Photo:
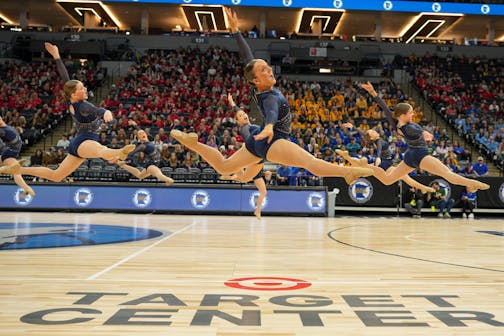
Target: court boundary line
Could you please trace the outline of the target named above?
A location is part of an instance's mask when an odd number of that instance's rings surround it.
[[[146,251],[147,251],[161,243],[173,237],[182,232],[195,225],[194,222],[190,224],[159,240],[124,258],[102,270],[86,278],[86,280],[94,280],[113,269],[130,260],[136,257]]]
[[[494,272],[504,273],[504,270],[495,269],[475,266],[466,265],[454,263],[444,262],[421,258],[408,256],[395,253],[387,252],[373,249],[347,243],[337,239],[331,235],[335,232],[349,228],[353,227],[355,226],[347,226],[345,227],[339,228],[332,230],[327,233],[327,236],[332,240],[343,245],[379,254],[387,255],[397,257],[413,260],[421,261],[425,262],[438,264],[458,267],[489,271]]]

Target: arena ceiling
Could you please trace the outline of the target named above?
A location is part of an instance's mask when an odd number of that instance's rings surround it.
[[[323,35],[374,36],[376,22],[381,22],[382,38],[396,38],[402,36],[404,41],[416,36],[423,36],[442,39],[461,39],[466,36],[470,38],[487,39],[489,23],[493,25],[495,32],[495,40],[504,41],[504,18],[496,16],[462,15],[442,15],[388,12],[321,10],[314,9],[241,7],[234,7],[240,20],[240,30],[245,31],[250,30],[255,24],[258,28],[261,16],[265,17],[267,30],[276,30],[279,34],[308,32],[312,24],[318,22]],[[99,1],[47,0],[0,0],[0,21],[15,25],[19,24],[20,14],[23,10],[27,10],[28,25],[47,25],[52,27],[54,31],[59,31],[65,26],[84,26],[84,14],[99,17],[100,24],[109,27],[116,27],[121,31],[141,32],[142,15],[147,15],[148,19],[149,33],[156,33],[170,32],[178,27],[188,30],[198,30],[204,22],[210,29],[225,30],[227,26],[221,6],[210,6],[159,4],[121,3],[111,3],[103,4]]]

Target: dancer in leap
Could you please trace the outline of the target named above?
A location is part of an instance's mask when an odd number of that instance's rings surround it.
[[[400,103],[396,105],[392,113],[386,103],[380,98],[370,82],[361,85],[375,100],[384,112],[391,125],[395,125],[399,134],[404,137],[408,147],[404,155],[404,159],[394,170],[385,172],[382,168],[375,166],[370,166],[374,172],[374,176],[387,186],[405,177],[411,172],[417,168],[445,178],[450,183],[468,187],[471,192],[478,190],[485,190],[490,188],[489,185],[474,179],[469,179],[452,172],[449,168],[436,158],[429,154],[428,148],[426,144],[426,139],[432,139],[432,134],[423,130],[420,125],[412,121],[413,113],[413,109],[411,105],[406,103]]]
[[[256,101],[259,109],[263,115],[264,121],[258,134],[249,136],[245,143],[246,151],[240,150],[228,159],[223,159],[221,155],[211,151],[197,140],[197,134],[185,134],[179,131],[171,131],[172,136],[189,148],[199,153],[211,165],[222,174],[234,173],[240,169],[254,163],[258,163],[261,159],[285,165],[304,168],[316,175],[321,176],[344,177],[347,183],[351,183],[360,177],[373,175],[373,171],[369,168],[351,167],[340,167],[315,157],[289,140],[291,121],[291,112],[286,99],[282,93],[275,87],[276,81],[270,66],[262,59],[253,59],[252,52],[238,29],[238,20],[235,12],[226,7],[227,16],[233,33],[235,33],[242,56],[246,65],[244,72],[246,80],[253,86],[252,99]]]
[[[22,167],[17,163],[6,166],[0,168],[0,173],[30,175],[35,176],[56,182],[61,181],[73,172],[88,158],[101,158],[110,161],[126,159],[129,153],[135,149],[135,145],[128,145],[120,149],[113,149],[105,147],[99,143],[99,134],[101,125],[105,122],[111,122],[114,118],[111,111],[97,107],[87,101],[88,96],[86,87],[79,80],[70,80],[68,73],[60,57],[58,46],[49,43],[45,43],[46,50],[51,54],[56,62],[57,70],[64,84],[63,91],[71,114],[76,125],[77,133],[70,143],[68,149],[68,154],[55,170],[44,167]]]
[[[173,179],[163,174],[159,167],[161,153],[154,143],[149,141],[147,133],[138,127],[137,134],[138,142],[134,150],[129,155],[125,161],[118,161],[117,164],[123,169],[129,172],[140,180],[142,180],[149,176],[153,176],[167,185],[171,185],[174,181]],[[130,163],[133,162],[134,156],[141,152],[143,152],[147,160],[143,165],[143,169],[140,171],[135,167],[131,166]],[[129,124],[133,126],[137,126],[136,122],[130,119]]]
[[[7,125],[0,115],[0,163],[5,166],[19,165],[18,159],[20,154],[22,145],[22,141],[17,131],[12,127]],[[35,193],[31,187],[27,185],[23,178],[21,174],[14,174],[13,176],[14,180],[18,186],[22,188],[27,195],[35,196]]]

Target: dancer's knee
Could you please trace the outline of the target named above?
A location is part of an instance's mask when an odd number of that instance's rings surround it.
[[[396,182],[395,180],[391,180],[385,179],[387,180],[381,181],[383,184],[388,186],[391,185]]]

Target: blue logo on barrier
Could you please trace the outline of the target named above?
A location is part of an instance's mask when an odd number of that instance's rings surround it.
[[[489,6],[485,4],[481,6],[481,12],[484,14],[488,14],[490,11],[490,6]]]
[[[253,208],[251,209],[256,209],[258,204],[258,200],[260,193],[258,192],[254,192],[250,195],[249,200],[249,205]],[[264,209],[267,205],[267,197],[265,197],[262,202],[262,209]]]
[[[341,0],[334,0],[333,5],[334,7],[339,9],[340,8],[343,6],[343,1]]]
[[[18,188],[15,193],[14,196],[14,200],[17,205],[25,206],[30,204],[32,202],[33,198],[31,195],[25,193],[23,189],[22,188]]]
[[[314,211],[319,211],[323,209],[325,204],[325,199],[323,194],[314,192],[310,193],[307,200],[307,204],[310,209]]]
[[[92,203],[93,199],[93,194],[90,189],[86,188],[80,188],[75,192],[74,197],[74,201],[77,206],[82,207],[86,207],[90,205]]]
[[[392,2],[387,0],[388,1],[384,1],[383,6],[384,9],[390,11],[388,10],[392,10],[393,6],[393,3]]]
[[[148,190],[144,189],[139,189],[134,193],[133,198],[133,202],[136,207],[141,208],[147,207],[151,202],[152,198],[151,194]]]
[[[349,195],[354,202],[361,204],[368,202],[371,198],[373,194],[373,187],[371,183],[367,179],[363,178],[359,178],[356,182],[349,186]]]
[[[442,8],[440,4],[436,2],[432,4],[432,10],[435,12],[440,12]]]
[[[193,207],[199,209],[203,209],[207,207],[210,203],[210,199],[209,195],[206,191],[202,190],[197,190],[192,194],[191,201]]]
[[[64,224],[44,223],[18,224],[10,223],[0,223],[0,250],[17,249],[23,249],[93,245],[117,243],[135,241],[155,238],[161,236],[162,232],[155,230],[133,227],[101,225]]]

